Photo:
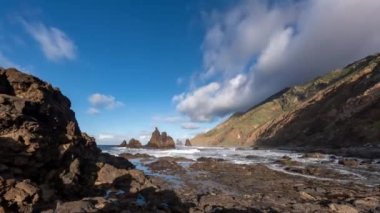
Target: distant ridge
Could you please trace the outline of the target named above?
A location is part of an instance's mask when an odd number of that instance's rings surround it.
[[[370,144],[378,144],[380,140],[380,96],[379,87],[380,75],[379,70],[380,54],[372,55],[348,65],[342,69],[332,71],[305,84],[283,89],[243,113],[234,113],[230,118],[213,129],[192,139],[191,143],[196,146],[305,146],[336,147],[359,146],[365,143]],[[379,129],[373,128],[379,124]]]

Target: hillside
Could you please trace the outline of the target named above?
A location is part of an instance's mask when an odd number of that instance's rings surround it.
[[[379,141],[379,132],[380,112],[379,108],[380,88],[379,84],[380,76],[379,70],[380,54],[370,56],[349,65],[342,69],[335,70],[306,84],[285,89],[243,113],[236,113],[227,120],[213,129],[192,139],[191,143],[196,146],[287,146],[291,145],[300,146],[306,145],[322,146],[326,145],[338,147],[355,143],[371,143]]]

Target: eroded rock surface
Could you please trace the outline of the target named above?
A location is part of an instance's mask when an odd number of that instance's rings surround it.
[[[137,140],[133,138],[131,139],[130,139],[127,145],[128,148],[141,148],[143,147],[139,140]]]
[[[76,120],[75,115],[71,108],[71,103],[59,90],[35,77],[20,72],[14,69],[0,69],[0,201],[1,211],[10,212],[36,212],[47,210],[61,209],[65,206],[91,210],[91,204],[83,202],[73,203],[65,203],[93,196],[104,196],[110,187],[118,188],[128,194],[133,194],[142,189],[153,187],[142,172],[133,169],[134,167],[128,160],[101,153],[97,147],[94,139],[81,131]]]
[[[153,132],[150,140],[146,146],[146,147],[151,148],[155,148],[166,149],[175,148],[175,143],[172,137],[168,136],[166,132],[159,133],[161,132],[157,129],[159,128],[155,128],[154,132]]]
[[[289,174],[271,169],[266,165],[262,164],[248,165],[241,165],[209,158],[204,158],[201,160],[195,161],[189,166],[180,170],[166,169],[171,166],[157,167],[153,169],[170,177],[158,176],[152,179],[153,183],[167,190],[173,190],[178,196],[182,203],[190,203],[189,212],[376,212],[380,211],[380,186],[366,186],[350,182],[338,181],[343,178],[344,174],[334,174],[323,166],[311,168],[307,167],[299,171],[301,175]],[[180,179],[180,183],[173,182],[175,176]],[[291,158],[285,158],[281,160],[293,162]],[[304,175],[312,175],[312,178]]]

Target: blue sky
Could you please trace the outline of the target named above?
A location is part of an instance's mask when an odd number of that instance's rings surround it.
[[[7,59],[22,69],[30,72],[60,88],[71,100],[82,130],[97,136],[114,134],[123,137],[137,137],[143,132],[153,131],[155,125],[177,137],[185,137],[198,130],[186,130],[181,127],[181,122],[189,121],[176,112],[172,97],[189,87],[189,77],[201,64],[201,45],[204,28],[200,11],[211,6],[195,1],[179,1],[175,0],[161,1],[115,1],[111,4],[107,1],[69,1],[13,1],[2,1],[0,27],[0,53]],[[30,34],[22,22],[26,22],[32,26],[41,24],[46,28],[58,28],[75,45],[72,55],[49,58],[43,51],[40,44]],[[95,93],[112,96],[121,104],[110,109],[97,109],[101,112],[96,114],[86,113],[91,105],[87,99]],[[199,124],[206,129],[211,124]]]
[[[64,94],[70,98],[81,129],[96,137],[101,144],[118,143],[124,138],[134,137],[146,141],[155,125],[176,138],[187,138],[211,128],[234,112],[244,110],[286,86],[304,82],[331,69],[335,69],[363,56],[377,52],[380,48],[379,29],[378,25],[380,1],[339,0],[333,1],[258,1],[254,0],[236,1],[169,0],[151,1],[132,0],[122,1],[69,1],[3,0],[0,10],[0,66],[7,67],[12,66],[33,74],[61,89]],[[359,14],[371,16],[369,20]]]

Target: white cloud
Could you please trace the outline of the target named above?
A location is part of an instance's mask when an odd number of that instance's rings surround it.
[[[124,103],[117,101],[115,97],[98,93],[93,93],[95,94],[90,95],[88,99],[89,102],[91,106],[87,111],[88,114],[99,114],[102,109],[106,109],[110,110],[114,109],[118,107],[124,106]]]
[[[48,26],[40,22],[33,22],[35,23],[28,22],[21,18],[21,22],[26,30],[39,44],[44,54],[49,60],[56,61],[63,59],[67,59],[71,60],[76,58],[76,47],[74,43],[64,32],[59,29],[55,27]]]
[[[246,76],[241,73],[233,78],[221,83],[213,82],[198,89],[181,96],[176,97],[175,100],[178,101],[177,110],[185,113],[190,116],[191,119],[195,121],[209,121],[213,119],[215,113],[220,114],[224,114],[229,113],[231,107],[237,107],[243,102],[236,102],[236,97],[243,96],[252,91],[246,90],[246,85],[248,80]]]
[[[114,135],[110,134],[99,134],[98,137],[99,140],[106,140],[113,139],[116,137]]]
[[[233,112],[245,110],[267,97],[287,86],[303,82],[332,69],[346,65],[354,60],[376,52],[380,50],[380,28],[377,23],[380,18],[380,1],[342,0],[331,1],[327,0],[294,2],[278,5],[268,5],[267,1],[244,1],[238,5],[223,12],[214,12],[210,17],[202,48],[203,52],[203,70],[200,74],[199,82],[209,82],[173,97],[173,101],[177,103],[177,110],[187,115],[195,121],[209,121],[216,117],[221,117]]]
[[[199,129],[200,128],[198,124],[191,122],[185,122],[187,123],[182,123],[181,126],[181,128],[186,129],[192,130],[197,129]]]

